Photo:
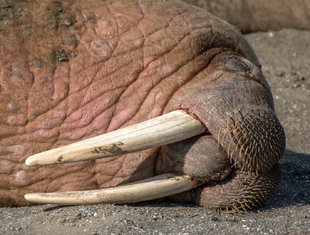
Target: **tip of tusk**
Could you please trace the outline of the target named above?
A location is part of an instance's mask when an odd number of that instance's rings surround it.
[[[34,197],[34,194],[25,194],[24,196],[25,200],[32,202],[34,200],[35,200],[36,197]]]
[[[28,166],[32,166],[43,165],[55,164],[57,162],[51,161],[51,160],[49,156],[49,152],[51,151],[46,151],[41,153],[35,154],[29,157],[25,160],[25,164]]]
[[[25,200],[29,201],[29,202],[45,204],[48,204],[50,195],[46,193],[28,193],[30,194],[25,194],[24,196]],[[69,203],[68,204],[69,206]]]
[[[27,158],[25,162],[26,165],[29,166],[33,166],[37,165],[35,159],[34,160],[32,155],[31,157]]]
[[[47,194],[49,193],[28,193],[30,194],[25,194],[24,196],[25,200],[26,200],[30,202],[37,203],[48,204],[49,199],[53,193]],[[69,206],[69,203],[68,204]]]

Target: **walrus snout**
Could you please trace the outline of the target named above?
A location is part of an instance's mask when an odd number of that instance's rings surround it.
[[[284,153],[285,145],[285,136],[284,131],[279,121],[274,112],[274,105],[269,86],[263,78],[263,74],[258,66],[247,59],[239,56],[228,51],[220,53],[214,57],[207,68],[202,72],[191,82],[184,89],[191,92],[186,93],[181,91],[175,95],[167,110],[180,109],[184,110],[201,121],[205,126],[208,131],[217,141],[219,145],[223,148],[234,167],[240,170],[255,172],[265,172],[271,169]],[[207,83],[210,79],[212,78],[213,84]]]
[[[239,169],[254,172],[258,171],[260,172],[264,172],[268,171],[276,164],[283,154],[285,149],[285,133],[277,117],[271,109],[264,109],[257,107],[251,107],[249,108],[241,108],[237,110],[236,109],[232,115],[227,115],[227,125],[222,133],[223,137],[222,139],[220,134],[218,137],[222,142],[221,144],[226,150],[229,157],[234,163],[235,167]]]

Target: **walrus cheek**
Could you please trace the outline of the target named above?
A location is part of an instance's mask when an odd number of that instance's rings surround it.
[[[231,172],[232,168],[226,153],[218,144],[213,137],[207,134],[195,137],[182,141],[168,145],[162,147],[160,164],[158,168],[159,171],[168,172],[174,172],[191,176],[191,177],[201,179],[205,181],[213,181],[211,182],[222,180],[228,176]]]

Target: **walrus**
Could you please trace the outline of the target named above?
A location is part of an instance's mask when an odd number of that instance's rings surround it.
[[[281,180],[281,171],[278,161],[285,150],[285,133],[275,114],[273,100],[269,86],[262,73],[259,61],[248,43],[235,27],[203,10],[180,1],[151,0],[77,1],[46,1],[1,1],[2,16],[0,43],[0,202],[1,206],[23,206],[35,203],[76,204],[107,203],[128,203],[166,197],[182,202],[193,202],[208,208],[231,211],[245,211],[265,203],[275,192]]]
[[[306,30],[310,30],[310,2],[306,0],[299,0],[295,1],[289,0],[275,0],[271,1],[265,0],[258,0],[254,1],[250,0],[236,0],[228,2],[224,0],[183,0],[186,2],[198,6],[227,21],[238,28],[243,33],[248,33],[261,31],[280,30],[286,28],[290,28]]]

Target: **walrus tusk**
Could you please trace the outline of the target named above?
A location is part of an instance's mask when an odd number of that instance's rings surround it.
[[[149,148],[177,142],[200,134],[205,131],[204,125],[198,120],[183,111],[177,110],[155,118],[127,127],[108,133],[68,145],[53,149],[33,155],[26,159],[26,165],[45,165],[61,163],[72,162],[95,159],[99,158],[112,156],[144,150]]]
[[[35,193],[27,194],[24,196],[26,200],[36,203],[50,204],[67,205],[93,204],[96,203],[113,203],[117,204],[132,203],[157,199],[165,197],[190,190],[203,184],[203,181],[196,180],[187,175],[179,176],[172,174],[163,174],[140,181],[131,184],[109,188],[99,189],[100,190],[79,191],[75,191],[52,193]]]

